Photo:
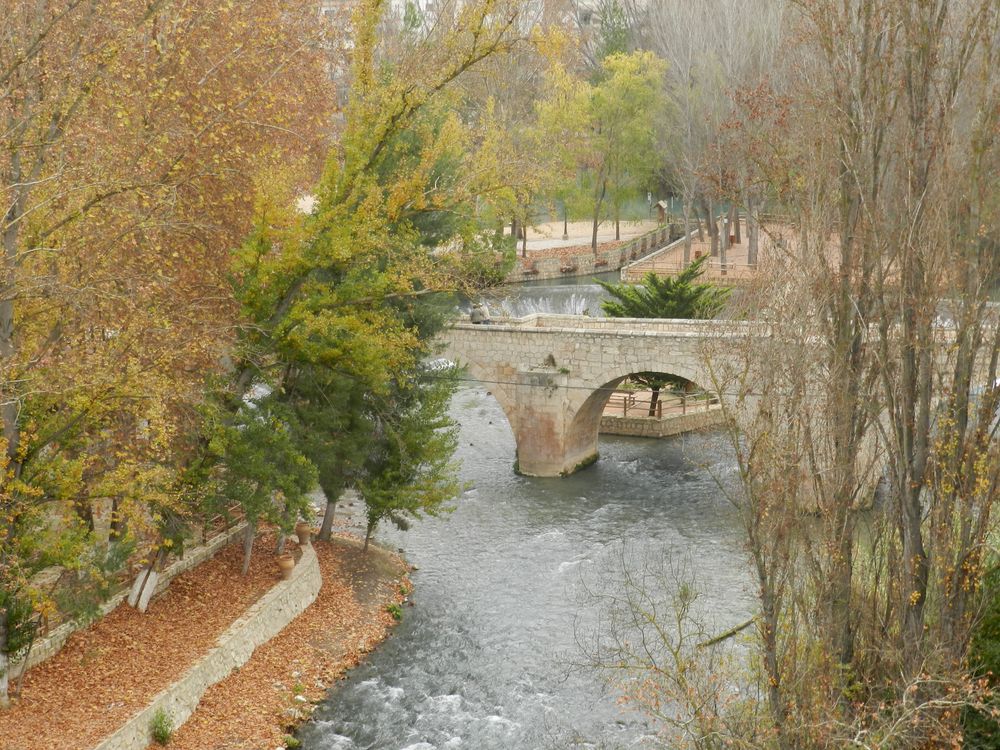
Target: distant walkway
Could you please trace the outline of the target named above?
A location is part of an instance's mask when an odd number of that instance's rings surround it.
[[[599,237],[609,238],[601,241],[595,256],[590,243],[589,224],[584,244],[580,244],[581,236],[572,234],[568,241],[529,232],[528,249],[526,254],[522,257],[522,247],[518,246],[515,265],[507,277],[507,283],[572,276],[584,276],[619,270],[626,264],[667,245],[676,234],[676,225],[657,225],[654,221],[621,225],[622,241],[614,241],[614,224],[604,227]],[[578,231],[583,223],[569,225]],[[539,229],[551,230],[551,225],[542,225]],[[562,228],[560,223],[557,230],[561,234]]]
[[[768,224],[759,231],[757,264],[749,264],[749,241],[745,224],[739,242],[732,243],[726,251],[724,260],[721,251],[706,262],[701,280],[735,285],[748,283],[755,277],[760,266],[780,261],[787,252],[786,248],[795,237],[795,230],[787,224]],[[685,244],[682,238],[664,248],[624,267],[622,271],[622,281],[638,284],[650,271],[659,276],[671,276],[680,273],[685,267],[684,257]],[[695,260],[702,256],[711,255],[711,240],[706,230],[701,241],[695,233],[691,243],[690,261]]]
[[[527,228],[527,252],[529,256],[538,254],[538,251],[583,246],[590,246],[592,238],[592,223],[588,221],[570,222],[567,226],[567,239],[563,239],[563,221],[544,223]],[[658,225],[656,221],[646,220],[635,222],[622,221],[620,225],[620,240],[626,241],[656,229]],[[605,221],[598,227],[598,243],[603,244],[616,241],[614,221]],[[518,242],[518,254],[522,251],[523,243]]]

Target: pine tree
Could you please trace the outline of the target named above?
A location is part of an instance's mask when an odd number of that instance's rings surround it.
[[[675,276],[661,278],[651,272],[647,274],[640,285],[617,284],[596,280],[613,298],[602,302],[602,309],[608,317],[627,318],[694,319],[712,318],[721,311],[731,293],[731,289],[697,281],[704,271],[704,264],[709,256],[703,256],[690,264]],[[630,376],[630,380],[652,391],[649,416],[655,416],[660,390],[668,385],[682,387],[687,384],[674,376],[651,372],[642,372]]]

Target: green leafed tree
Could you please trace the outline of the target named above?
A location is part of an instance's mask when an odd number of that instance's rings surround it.
[[[699,319],[712,318],[722,310],[730,294],[731,289],[697,281],[703,273],[708,256],[703,256],[690,264],[676,276],[660,277],[653,273],[648,273],[640,285],[620,284],[597,281],[613,298],[602,302],[602,310],[610,317],[679,319]]]
[[[573,133],[571,137],[563,138],[560,148],[566,151],[565,158],[576,162],[579,175],[575,204],[586,208],[592,219],[592,249],[596,255],[598,228],[609,207],[619,206],[627,192],[645,184],[652,177],[657,165],[657,143],[667,110],[663,92],[664,62],[650,52],[639,51],[629,54],[613,54],[604,59],[595,83],[589,83],[574,77],[558,65],[552,66],[548,96],[539,106],[540,127],[559,133]]]
[[[440,293],[462,287],[479,274],[478,256],[495,259],[496,253],[475,212],[479,199],[499,184],[493,162],[481,162],[477,126],[458,114],[461,98],[454,81],[487,58],[509,48],[517,7],[486,1],[465,4],[455,17],[405,44],[397,57],[380,58],[380,21],[387,3],[368,0],[355,13],[352,95],[346,111],[343,136],[316,191],[316,209],[305,218],[288,212],[288,196],[278,186],[262,185],[255,230],[237,255],[234,274],[244,317],[230,398],[266,384],[271,391],[266,403],[281,415],[270,423],[280,434],[267,434],[250,414],[228,430],[221,473],[227,491],[238,495],[254,517],[270,506],[268,487],[281,480],[278,523],[292,522],[310,470],[327,495],[326,533],[341,489],[357,486],[369,504],[369,536],[381,518],[401,519],[436,512],[458,487],[450,459],[454,443],[446,417],[449,381],[421,382],[422,359],[432,353],[431,340],[444,321]],[[260,469],[251,457],[259,456],[265,465]]]
[[[613,298],[602,302],[602,309],[609,317],[632,318],[681,319],[702,319],[715,317],[723,308],[731,292],[728,288],[697,281],[703,273],[708,256],[703,256],[690,264],[676,276],[660,277],[650,271],[639,285],[617,284],[596,280]],[[632,381],[652,391],[649,415],[654,417],[660,390],[668,386],[677,386],[682,384],[676,377],[654,372],[643,372],[630,376]]]
[[[263,398],[243,404],[234,419],[224,424],[214,438],[214,449],[225,458],[226,465],[222,473],[221,493],[227,502],[239,504],[247,523],[244,542],[243,576],[248,572],[257,527],[262,520],[274,523],[285,533],[289,533],[299,515],[309,513],[306,493],[316,485],[317,475],[316,468],[301,451],[294,438],[293,413],[270,394]]]
[[[372,534],[380,522],[387,520],[406,530],[409,520],[428,515],[435,516],[447,509],[446,503],[457,495],[460,489],[452,456],[457,443],[457,428],[445,411],[453,390],[453,379],[444,376],[418,378],[401,385],[391,402],[392,409],[378,409],[375,416],[374,447],[366,464],[366,477],[358,485],[367,507],[366,550]]]

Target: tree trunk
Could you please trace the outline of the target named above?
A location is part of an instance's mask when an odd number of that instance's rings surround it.
[[[731,227],[731,223],[729,213],[723,215],[722,222],[721,220],[722,226],[720,242],[720,252],[723,256],[729,249],[730,245]]]
[[[786,712],[781,693],[781,671],[778,652],[777,631],[779,625],[774,594],[769,584],[765,584],[761,597],[762,607],[760,627],[764,651],[764,663],[768,686],[768,704],[775,730],[778,748],[784,749],[787,745],[785,738],[785,724]]]
[[[117,497],[112,499],[112,504],[109,537],[109,541],[114,542],[119,541],[125,537],[127,529],[126,521],[123,515],[119,511],[119,500]]]
[[[683,203],[684,231],[684,245],[683,262],[685,267],[691,263],[692,245],[691,229],[690,204],[687,199]]]
[[[332,533],[332,527],[335,511],[336,501],[331,501],[328,497],[321,527],[317,539],[321,541],[330,541]]]
[[[759,224],[757,214],[756,202],[752,196],[748,195],[747,199],[748,211],[747,217],[748,237],[748,264],[753,267],[757,266],[758,260]]]
[[[648,415],[650,417],[656,417],[656,408],[659,397],[660,387],[652,387],[651,392],[651,397],[649,410]]]
[[[363,553],[367,553],[371,537],[375,528],[373,524],[369,523],[366,529],[366,532],[363,549]]]
[[[0,708],[6,708],[9,703],[8,694],[9,674],[8,676],[10,661],[7,651],[8,647],[7,622],[7,609],[0,609]]]
[[[719,253],[719,229],[713,213],[714,211],[714,206],[711,199],[703,199],[702,204],[706,219],[707,227],[711,242],[711,250],[710,252],[712,257],[718,257]]]
[[[241,575],[246,576],[249,570],[254,542],[256,533],[256,521],[251,522],[249,520],[244,531],[243,544],[243,562],[241,571]]]
[[[742,243],[740,215],[735,204],[732,209],[732,222],[735,239],[735,244],[740,244]]]
[[[523,235],[522,246],[522,257],[526,258],[527,244],[527,238],[526,225],[522,231]]]
[[[596,258],[598,249],[598,242],[597,238],[600,219],[600,212],[606,193],[607,182],[606,179],[601,182],[601,190],[595,202],[594,211],[592,231],[592,252]]]
[[[275,550],[275,554],[278,555],[282,554],[284,552],[286,543],[287,535],[279,530],[277,536],[277,540]]]
[[[4,227],[2,236],[3,246],[3,270],[4,284],[10,288],[0,301],[0,363],[11,372],[16,351],[15,338],[15,303],[17,283],[17,250],[19,230],[27,197],[24,189],[15,191],[15,198],[3,219]],[[7,445],[8,464],[7,471],[12,472],[15,479],[20,476],[21,464],[19,457],[20,439],[19,400],[12,384],[6,381],[0,400],[0,420]],[[17,184],[21,179],[20,160],[16,151],[12,156],[12,165],[10,184]]]
[[[615,240],[620,242],[620,221],[619,210],[616,206],[615,213]]]

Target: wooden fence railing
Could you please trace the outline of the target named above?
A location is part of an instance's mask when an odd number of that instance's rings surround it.
[[[618,416],[619,412],[624,417],[642,417],[663,418],[665,411],[667,416],[683,415],[690,412],[707,411],[720,403],[717,395],[704,392],[677,394],[672,392],[662,392],[654,402],[649,392],[616,391],[608,400],[603,413],[607,416]]]

